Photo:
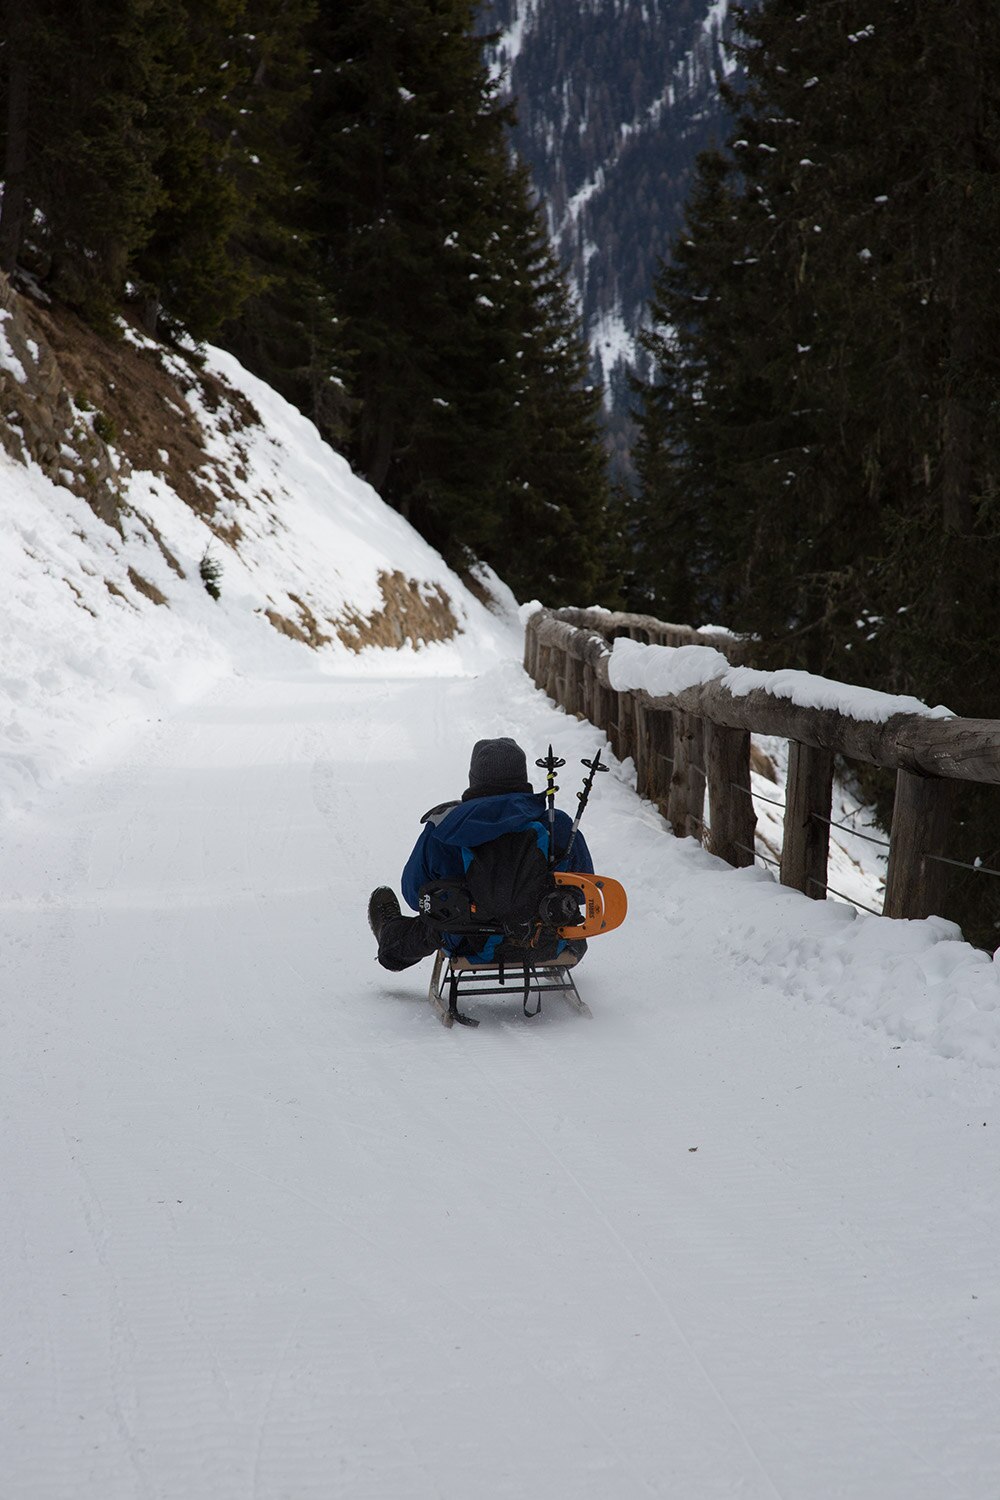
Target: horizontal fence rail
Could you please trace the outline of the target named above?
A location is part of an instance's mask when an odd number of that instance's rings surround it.
[[[712,646],[733,666],[748,665],[749,643],[722,631],[669,624],[644,615],[568,608],[535,611],[525,626],[525,668],[536,684],[569,712],[583,716],[605,731],[617,756],[635,761],[638,791],[655,803],[677,836],[692,836],[735,867],[753,864],[756,821],[750,775],[750,733],[780,737],[790,742],[782,853],[778,863],[781,883],[819,900],[826,897],[835,753],[897,772],[883,915],[899,918],[922,918],[943,910],[948,865],[946,846],[958,781],[1000,784],[1000,721],[929,717],[916,713],[896,713],[882,723],[858,719],[834,709],[803,707],[758,687],[736,696],[720,681],[709,681],[663,696],[613,688],[608,669],[615,638],[624,637],[655,646]]]

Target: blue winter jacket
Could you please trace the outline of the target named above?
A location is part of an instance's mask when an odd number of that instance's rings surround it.
[[[423,817],[424,828],[402,873],[401,886],[403,897],[413,910],[417,912],[420,887],[434,880],[460,879],[465,875],[466,863],[463,853],[502,835],[531,828],[535,830],[543,853],[548,853],[548,824],[544,794],[516,792],[476,798],[435,808]],[[563,859],[556,863],[555,869],[592,873],[594,868],[590,853],[582,834],[578,832],[572,847],[569,864]],[[569,815],[557,809],[555,815],[555,841],[557,851],[564,849],[569,841],[572,824]],[[489,950],[500,940],[494,936],[478,954],[468,956],[475,961],[489,961]],[[449,953],[454,951],[463,939],[457,935],[445,935],[442,945]]]

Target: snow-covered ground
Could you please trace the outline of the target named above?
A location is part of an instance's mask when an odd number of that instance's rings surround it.
[[[597,864],[629,889],[627,925],[593,944],[578,979],[592,1022],[551,1000],[532,1022],[511,1002],[478,1004],[479,1030],[442,1029],[425,1000],[428,964],[398,976],[379,970],[363,912],[371,886],[397,878],[424,809],[461,790],[473,740],[511,732],[534,759],[550,743],[567,760],[562,801],[572,809],[579,760],[601,744],[597,731],[553,708],[519,670],[517,631],[461,594],[464,634],[420,651],[312,651],[274,632],[252,608],[259,569],[309,568],[311,480],[233,570],[219,605],[157,573],[172,602],[101,600],[70,522],[98,524],[10,463],[0,474],[36,557],[10,562],[3,734],[24,775],[9,774],[0,852],[0,1184],[0,1494],[7,1500],[421,1500],[477,1497],[852,1500],[985,1500],[1000,1493],[1000,1204],[995,1137],[1000,1125],[1000,975],[943,922],[893,923],[782,890],[762,868],[734,871],[666,830],[620,766],[596,788],[586,827]],[[425,549],[343,473],[344,514],[384,527],[384,566],[442,580]],[[95,615],[53,615],[73,563]],[[117,580],[145,541],[106,541]]]

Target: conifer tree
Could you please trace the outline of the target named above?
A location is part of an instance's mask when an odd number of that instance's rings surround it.
[[[309,163],[310,142],[305,122],[311,79],[307,33],[316,11],[314,0],[249,0],[238,40],[241,83],[237,93],[235,130],[243,147],[237,179],[242,199],[255,205],[235,235],[253,274],[255,286],[234,317],[229,317],[216,337],[248,367],[312,418],[326,438],[338,443],[343,437],[347,406],[340,322],[322,280],[318,249],[310,227],[316,191]]]
[[[254,265],[248,242],[273,231],[273,216],[265,209],[282,157],[281,127],[295,103],[294,84],[286,83],[281,66],[290,51],[294,60],[297,35],[304,18],[301,4],[283,18],[278,0],[155,0],[170,16],[164,59],[168,83],[151,105],[164,144],[155,165],[164,192],[145,245],[135,257],[134,271],[146,303],[146,323],[152,332],[161,314],[199,339],[215,332],[224,321],[235,317],[250,294],[263,290],[267,277],[261,265]],[[280,62],[266,65],[277,50]]]
[[[3,199],[0,205],[0,270],[9,273],[15,269],[23,242],[28,210],[28,193],[31,159],[31,100],[35,80],[32,65],[33,28],[28,10],[16,0],[4,0],[0,13],[2,29],[2,50],[0,54],[0,140],[3,144]]]
[[[1000,13],[967,0],[877,4],[869,0],[831,0],[804,13],[790,0],[765,0],[758,10],[741,12],[748,85],[722,163],[703,163],[686,235],[659,277],[651,350],[661,366],[644,396],[643,488],[639,520],[655,516],[668,546],[675,510],[682,535],[695,505],[704,540],[702,577],[682,559],[673,561],[704,603],[715,597],[724,622],[758,635],[758,655],[941,701],[964,713],[995,715],[1000,646],[1000,553],[995,522],[1000,451],[1000,418],[994,396],[1000,374],[1000,303],[994,295],[996,245],[1000,239],[1000,101],[994,84],[1000,62]],[[685,514],[680,496],[696,497]]]
[[[209,0],[202,8],[178,0],[163,6],[165,85],[149,103],[160,133],[161,147],[155,163],[162,194],[157,212],[150,218],[142,246],[136,246],[132,267],[143,303],[146,331],[156,333],[162,313],[200,338],[215,325],[215,300],[225,300],[231,287],[239,298],[249,290],[244,263],[230,264],[227,252],[241,211],[235,173],[225,170],[234,121],[230,100],[231,32],[239,7],[230,0]]]
[[[640,503],[656,512],[666,469],[684,492],[699,494],[716,598],[747,626],[792,655],[808,639],[811,663],[847,670],[850,649],[855,663],[910,627],[886,619],[914,603],[897,595],[907,553],[939,558],[975,523],[975,451],[991,430],[984,374],[993,363],[995,306],[986,289],[987,244],[997,224],[995,107],[989,80],[1000,24],[981,10],[929,0],[879,16],[866,0],[843,0],[817,8],[805,26],[797,5],[772,0],[744,16],[744,61],[751,82],[722,164],[703,163],[686,236],[658,280],[652,354],[676,351],[645,396],[646,465],[658,470]],[[902,643],[888,652],[898,680],[918,663]],[[710,178],[728,182],[715,219],[708,208]],[[883,620],[870,644],[854,622],[877,616]],[[933,606],[946,625],[943,589]]]
[[[497,221],[500,255],[507,258],[505,298],[519,330],[513,356],[516,385],[506,444],[507,466],[495,509],[503,524],[488,545],[489,556],[512,587],[522,595],[539,594],[552,606],[585,602],[616,603],[623,558],[610,498],[600,431],[600,390],[588,383],[586,349],[561,269],[556,261],[538,205],[533,204],[525,172],[512,167]]]
[[[135,283],[144,301],[146,324],[153,332],[162,313],[198,338],[212,332],[281,269],[264,272],[260,260],[294,259],[281,226],[283,191],[292,192],[281,129],[300,99],[305,63],[301,34],[312,9],[307,0],[87,0],[72,6],[41,0],[29,7],[9,0],[3,12],[2,96],[5,167],[10,186],[0,222],[0,258],[10,270],[23,252],[54,294],[101,319],[121,302],[127,280]],[[267,240],[266,252],[254,259],[250,244]]]
[[[149,100],[163,84],[161,11],[144,0],[119,0],[108,7],[86,2],[71,7],[45,0],[27,6],[9,0],[4,12],[5,165],[15,190],[5,203],[0,235],[5,268],[12,270],[30,235],[40,268],[57,295],[104,318],[124,281],[131,251],[141,240],[163,194],[153,164],[161,141],[149,114]]]
[[[531,557],[539,538],[521,530],[526,483],[546,510],[549,534],[564,536],[563,569],[579,566],[592,539],[564,523],[566,460],[517,475],[531,448],[538,410],[559,383],[574,399],[560,413],[581,468],[600,463],[594,433],[580,404],[592,400],[577,384],[582,368],[551,297],[552,263],[540,259],[524,177],[512,166],[504,133],[510,118],[485,70],[472,0],[324,0],[314,35],[320,71],[313,107],[311,159],[320,182],[316,230],[324,253],[324,277],[345,320],[357,409],[351,445],[353,461],[378,489],[455,561],[470,552],[538,584],[553,576]],[[510,509],[517,492],[523,510]]]
[[[655,373],[647,387],[635,382],[641,398],[635,459],[640,488],[629,509],[636,556],[630,602],[666,619],[682,621],[721,618],[727,601],[737,593],[747,536],[740,547],[731,533],[750,517],[731,502],[739,487],[754,425],[753,406],[763,396],[755,369],[740,373],[728,332],[740,304],[748,299],[752,258],[745,259],[736,252],[738,198],[730,165],[716,153],[703,155],[688,212],[688,229],[675,247],[674,260],[662,267],[653,301],[651,330],[641,336]]]
[[[470,36],[468,0],[353,0],[326,2],[315,32],[322,71],[316,92],[314,160],[320,182],[317,226],[324,248],[327,273],[348,324],[359,409],[352,445],[365,475],[426,529],[436,505],[452,521],[446,497],[421,494],[421,455],[431,449],[435,482],[445,481],[449,456],[458,470],[473,459],[468,440],[488,431],[490,404],[483,388],[504,353],[504,334],[489,289],[487,202],[503,152],[499,108],[491,96],[475,40]],[[458,406],[452,399],[462,389],[470,399]],[[490,467],[490,452],[478,455]]]

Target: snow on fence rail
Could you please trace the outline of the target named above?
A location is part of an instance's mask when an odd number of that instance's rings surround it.
[[[945,710],[799,673],[751,671],[744,663],[748,643],[724,631],[667,624],[647,616],[568,608],[536,611],[526,621],[524,665],[534,682],[570,712],[582,714],[606,732],[617,756],[635,760],[638,790],[656,803],[676,834],[704,840],[710,851],[737,867],[753,863],[756,820],[750,782],[750,733],[778,736],[789,740],[789,763],[780,869],[780,882],[821,900],[826,897],[834,753],[897,771],[883,915],[917,919],[941,912],[949,864],[945,848],[957,782],[1000,783],[1000,720],[958,719]],[[706,653],[643,651],[641,647],[710,647]],[[709,802],[709,826],[702,821],[706,788]],[[641,643],[633,648],[614,647],[621,639]]]

